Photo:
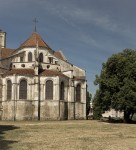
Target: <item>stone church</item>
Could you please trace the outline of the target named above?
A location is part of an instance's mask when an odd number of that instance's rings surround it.
[[[37,32],[33,32],[28,39],[21,44],[17,49],[10,49],[6,47],[6,32],[0,31],[0,120],[65,120],[82,119],[86,119],[86,79],[85,70],[82,69],[72,64],[67,60],[62,51],[55,51],[51,49],[48,45]]]

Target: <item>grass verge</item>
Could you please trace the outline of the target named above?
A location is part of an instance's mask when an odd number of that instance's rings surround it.
[[[17,122],[7,121],[0,121],[0,150],[54,150],[104,150],[135,150],[136,146],[136,125],[134,124],[112,124],[91,120],[85,120],[81,121],[76,120],[72,121],[50,121],[34,122],[20,121],[22,122],[15,121]]]

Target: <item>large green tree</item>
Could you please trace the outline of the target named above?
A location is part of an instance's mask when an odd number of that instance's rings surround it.
[[[129,122],[132,118],[134,113],[136,113],[136,50],[126,49],[121,52],[117,54],[112,55],[107,61],[107,62],[103,64],[102,69],[102,70],[99,76],[97,75],[96,77],[95,84],[99,86],[96,97],[94,100],[94,108],[96,106],[100,108],[102,113],[103,112],[109,110],[112,108],[116,110],[117,111],[123,111],[124,113],[124,120],[125,122]]]
[[[96,119],[100,119],[101,117],[103,112],[100,105],[100,94],[99,96],[100,93],[98,89],[96,92],[96,93],[93,98],[93,118]]]

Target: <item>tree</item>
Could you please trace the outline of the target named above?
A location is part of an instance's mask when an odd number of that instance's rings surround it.
[[[90,104],[92,97],[91,92],[90,94],[87,90],[86,101],[86,117],[87,117],[90,111]]]
[[[100,95],[99,90],[97,90],[95,95],[93,99],[93,118],[96,119],[100,119],[102,115],[100,114],[102,114],[102,110],[100,104],[100,97],[99,93]]]
[[[109,110],[112,108],[116,110],[117,111],[123,111],[124,113],[124,120],[125,122],[129,122],[132,119],[133,115],[136,111],[136,51],[134,50],[128,49],[126,49],[121,52],[117,54],[112,55],[107,61],[107,62],[103,64],[102,70],[99,77],[98,74],[96,77],[95,84],[99,86],[99,88],[97,96],[97,100],[96,100],[99,105],[101,109],[101,112]]]

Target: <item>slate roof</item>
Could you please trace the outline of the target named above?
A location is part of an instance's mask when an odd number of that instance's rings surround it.
[[[33,32],[31,36],[22,44],[21,44],[19,48],[32,47],[36,47],[37,45],[37,41],[38,43],[38,47],[46,48],[50,50],[52,49],[47,45],[46,41],[45,43],[44,41],[41,37],[37,32]]]

